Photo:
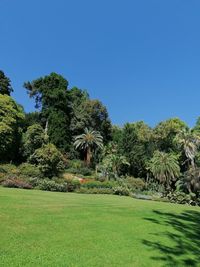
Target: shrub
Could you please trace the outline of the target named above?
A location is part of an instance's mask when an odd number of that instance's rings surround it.
[[[11,177],[13,178],[9,178],[5,180],[2,184],[2,186],[6,187],[15,188],[28,189],[32,189],[32,186],[28,183],[25,181],[21,180],[18,178]]]
[[[26,132],[23,137],[23,153],[26,158],[28,158],[34,153],[36,149],[41,148],[43,144],[45,141],[45,134],[44,130],[40,124],[34,124],[30,126],[29,126]]]
[[[166,195],[166,189],[164,185],[159,183],[159,182],[154,180],[150,180],[147,185],[146,187],[146,191],[147,189],[149,193],[150,191],[152,194],[156,193],[160,193],[162,195]]]
[[[67,192],[67,183],[62,183],[64,184],[57,183],[54,181],[46,179],[44,179],[39,182],[38,187],[41,190],[47,191],[62,192]]]
[[[84,162],[80,160],[71,160],[68,162],[68,166],[67,170],[68,169],[70,168],[71,169],[76,169],[76,170],[81,168],[84,167]]]
[[[70,180],[64,181],[57,179],[53,180],[47,179],[42,179],[44,180],[40,180],[37,186],[39,190],[49,191],[66,192],[73,192],[78,189],[80,188],[80,182],[77,180]]]
[[[0,182],[1,182],[5,181],[8,177],[6,176],[10,175],[19,176],[20,174],[19,170],[18,169],[15,165],[11,164],[4,164],[0,165]]]
[[[200,205],[200,199],[196,198],[196,195],[192,193],[188,194],[184,193],[185,192],[176,191],[174,192],[172,192],[167,195],[168,199],[173,203],[184,204],[196,205]]]
[[[103,189],[107,188],[108,189],[112,189],[115,184],[114,182],[104,182],[96,181],[92,180],[94,181],[90,181],[84,182],[81,186],[82,188],[95,189],[93,188]]]
[[[80,181],[77,179],[68,179],[67,182],[67,191],[69,192],[73,192],[78,189],[80,189]]]
[[[113,191],[115,195],[128,196],[130,195],[130,192],[128,188],[121,186],[116,186],[118,187],[114,187],[113,190]]]
[[[84,176],[88,176],[92,175],[92,170],[87,167],[82,167],[80,168],[69,168],[68,167],[67,172],[70,173],[74,174],[79,175],[79,174]]]
[[[45,145],[41,148],[37,149],[34,154],[30,157],[30,163],[36,164],[43,175],[45,177],[46,177],[50,178],[54,176],[58,176],[60,173],[64,168],[64,158],[60,151],[52,144],[48,144],[46,145]]]
[[[90,169],[87,167],[83,167],[78,170],[78,174],[80,174],[84,176],[88,176],[92,175],[92,173],[91,169]]]
[[[19,171],[21,175],[28,177],[36,178],[36,177],[40,178],[41,177],[41,173],[38,167],[34,165],[28,163],[24,163],[19,166]]]
[[[142,191],[146,188],[146,184],[145,183],[141,178],[128,177],[125,179],[125,183],[126,183],[128,188],[135,191]]]
[[[16,175],[20,173],[16,165],[12,164],[1,164],[0,167],[0,173],[5,173],[9,174],[13,173],[11,174],[16,174]]]

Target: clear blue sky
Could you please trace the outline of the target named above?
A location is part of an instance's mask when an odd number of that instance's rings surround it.
[[[200,113],[200,0],[194,0],[44,0],[0,0],[0,68],[10,77],[15,91],[13,95],[18,102],[24,105],[26,111],[31,111],[34,107],[33,101],[29,99],[22,85],[24,81],[28,81],[53,72],[59,73],[68,79],[70,87],[77,86],[83,89],[87,89],[92,98],[98,98],[107,106],[112,122],[121,125],[127,121],[131,122],[139,120],[143,120],[152,126],[162,120],[172,117],[178,116],[192,126]]]

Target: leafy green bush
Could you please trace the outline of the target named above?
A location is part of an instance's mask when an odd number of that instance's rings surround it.
[[[0,182],[2,182],[9,178],[8,176],[10,175],[19,176],[20,174],[20,172],[16,166],[12,164],[1,164],[0,167]]]
[[[69,168],[68,167],[67,172],[78,175],[88,176],[92,175],[92,170],[90,168],[86,167],[83,167],[79,168]]]
[[[52,144],[48,143],[50,144],[45,145],[41,148],[37,149],[34,154],[30,157],[30,163],[35,164],[36,164],[43,175],[45,177],[52,178],[50,177],[57,176],[63,171],[64,167],[64,163],[65,161],[63,156],[59,150]]]
[[[16,165],[12,164],[1,164],[0,167],[0,172],[6,173],[8,174],[12,174],[10,173],[14,174],[18,174],[20,173]]]
[[[113,191],[115,195],[128,196],[130,195],[130,192],[128,188],[123,186],[118,186],[116,187],[115,188],[114,186]]]
[[[173,192],[172,192],[167,195],[167,196],[170,201],[170,202],[174,203],[185,204],[196,205],[200,205],[200,199],[198,199],[194,193],[187,194],[183,192],[177,191]]]
[[[158,192],[163,195],[166,195],[166,190],[164,185],[159,183],[159,182],[154,180],[150,180],[147,185],[146,188],[147,191],[148,189],[148,192],[153,194],[154,193],[158,193]]]
[[[78,170],[78,174],[80,174],[84,176],[88,176],[92,175],[92,170],[87,167],[83,167]]]
[[[108,189],[112,189],[115,184],[114,182],[108,182],[92,181],[86,181],[88,182],[83,182],[85,183],[81,184],[81,188],[82,188],[95,189],[93,188],[103,189],[107,188]]]
[[[18,168],[21,175],[28,177],[36,178],[36,177],[40,178],[42,174],[41,173],[38,167],[34,165],[28,163],[24,163],[22,164],[18,167]]]
[[[27,182],[23,180],[18,179],[20,178],[13,177],[11,177],[2,182],[2,186],[6,187],[15,188],[28,189],[32,189],[31,183],[30,185],[28,182]]]
[[[126,183],[128,188],[134,191],[142,191],[146,188],[146,184],[145,183],[141,178],[127,177],[124,182]]]
[[[66,172],[74,174],[79,174],[84,176],[88,176],[92,175],[92,170],[86,166],[84,162],[80,160],[72,160],[68,161]]]
[[[75,179],[68,179],[67,182],[67,191],[69,192],[73,192],[80,188],[81,185],[79,180]]]
[[[68,172],[68,169],[76,169],[76,170],[81,168],[85,166],[83,165],[85,165],[83,161],[79,160],[70,160],[69,162],[68,160],[67,170]]]
[[[29,158],[35,151],[37,149],[41,148],[42,146],[45,142],[45,134],[44,130],[40,124],[36,123],[28,127],[27,131],[26,132],[23,136],[23,153],[25,157],[25,158]]]
[[[67,192],[67,183],[62,183],[64,184],[57,183],[54,181],[46,179],[44,179],[40,181],[38,185],[38,189],[46,191],[63,192]]]
[[[80,182],[77,180],[70,180],[64,181],[57,179],[53,180],[47,179],[41,179],[37,185],[37,188],[41,190],[49,191],[66,192],[73,192],[78,189],[80,188]]]

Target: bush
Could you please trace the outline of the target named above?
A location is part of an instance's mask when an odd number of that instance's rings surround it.
[[[84,182],[81,186],[81,188],[85,188],[92,189],[96,188],[101,189],[112,189],[115,184],[114,182],[104,182],[96,181],[92,180],[94,181],[90,181]]]
[[[66,169],[70,168],[71,169],[75,169],[76,170],[81,168],[84,167],[84,162],[80,160],[70,160],[68,163],[68,168]]]
[[[67,183],[60,184],[55,182],[55,181],[50,180],[46,179],[44,179],[39,182],[38,187],[41,190],[47,191],[62,192],[67,192]]]
[[[126,183],[128,188],[133,191],[141,191],[145,190],[146,186],[145,182],[140,178],[128,177],[127,177],[124,182]]]
[[[78,189],[80,188],[80,182],[77,180],[71,180],[63,181],[58,179],[52,180],[46,179],[42,179],[44,180],[39,181],[38,186],[37,184],[38,189],[46,191],[50,191],[65,192],[73,192]]]
[[[43,175],[45,177],[46,177],[50,178],[54,176],[58,176],[62,171],[64,168],[64,163],[65,161],[63,156],[59,150],[52,144],[48,144],[46,145],[45,145],[41,148],[37,149],[34,154],[30,157],[30,163],[36,164]]]
[[[114,187],[113,190],[113,191],[115,195],[128,196],[130,195],[130,192],[128,188],[121,186],[116,186],[118,187]]]
[[[88,176],[92,175],[92,170],[86,166],[84,162],[80,160],[70,160],[72,161],[68,161],[68,166],[66,170],[68,173],[77,174],[77,175],[79,174],[84,176]]]
[[[79,168],[69,168],[68,167],[67,172],[70,173],[77,175],[89,176],[92,175],[92,170],[87,167],[83,167]]]
[[[2,184],[2,186],[6,187],[15,188],[28,189],[32,189],[32,186],[28,183],[25,181],[21,180],[18,178],[11,177],[13,178],[9,178],[5,180]]]
[[[84,176],[88,176],[92,175],[92,173],[91,169],[90,169],[87,167],[83,167],[78,170],[78,174],[80,174]]]
[[[168,199],[173,203],[184,204],[196,205],[200,205],[200,199],[197,198],[195,194],[191,193],[189,194],[183,193],[185,192],[176,191],[174,192],[172,192],[167,195]]]
[[[5,180],[9,177],[7,176],[12,175],[16,176],[20,175],[20,173],[18,169],[15,165],[11,164],[4,164],[0,165],[0,182],[6,181]]]
[[[79,180],[77,179],[68,179],[67,182],[67,191],[69,192],[73,192],[77,190],[78,189],[80,189],[80,185],[81,185]]]
[[[19,174],[19,171],[16,165],[12,164],[1,164],[0,167],[0,173],[5,173],[9,174],[13,173],[11,174],[17,174],[15,175]]]
[[[148,189],[148,192],[152,194],[157,193],[159,193],[164,196],[165,194],[166,196],[166,189],[164,185],[159,183],[159,182],[154,180],[150,180],[147,185],[146,188],[147,191]]]
[[[28,163],[24,163],[19,166],[19,170],[20,174],[27,177],[36,178],[36,177],[39,178],[41,177],[41,173],[38,167],[34,165]]]

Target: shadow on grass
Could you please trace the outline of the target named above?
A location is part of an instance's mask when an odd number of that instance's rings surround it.
[[[155,260],[163,261],[163,266],[185,267],[187,266],[200,267],[200,212],[196,211],[185,211],[179,214],[167,213],[162,212],[154,210],[154,214],[157,219],[147,218],[144,219],[154,223],[168,227],[170,227],[170,231],[154,233],[159,239],[163,238],[163,241],[158,241],[156,242],[147,240],[143,240],[143,243],[151,248],[155,251],[158,250],[158,257],[151,257]]]

